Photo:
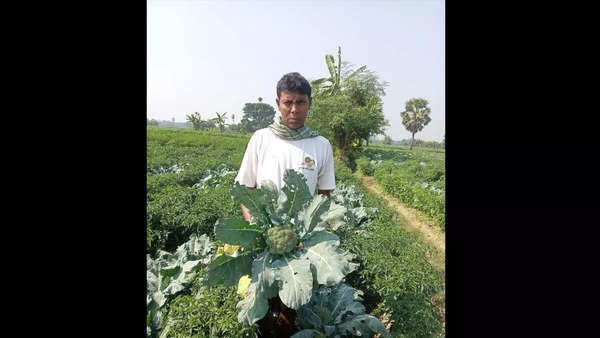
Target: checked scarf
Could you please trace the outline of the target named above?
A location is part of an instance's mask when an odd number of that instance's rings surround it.
[[[319,136],[317,132],[306,126],[303,126],[297,129],[293,129],[286,126],[282,122],[281,116],[278,116],[275,120],[269,127],[274,134],[283,139],[288,140],[297,140]]]

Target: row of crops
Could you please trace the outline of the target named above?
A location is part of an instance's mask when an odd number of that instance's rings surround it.
[[[404,147],[369,146],[356,161],[359,169],[364,175],[373,176],[379,185],[388,193],[399,200],[431,217],[440,228],[445,231],[445,151],[441,150],[423,149],[416,148],[411,151]]]
[[[249,138],[242,135],[211,135],[191,130],[149,126],[147,144],[147,247],[148,335],[154,337],[265,337],[274,335],[264,320],[247,320],[261,315],[258,289],[262,290],[251,270],[243,274],[252,278],[240,278],[240,273],[226,268],[245,261],[260,258],[257,252],[267,255],[265,244],[229,235],[240,229],[234,220],[242,218],[239,202],[245,197],[234,193],[234,178]],[[443,273],[430,265],[427,259],[431,249],[393,222],[394,214],[380,198],[367,194],[360,182],[347,167],[336,163],[337,188],[332,195],[331,202],[314,198],[297,207],[294,215],[283,215],[312,225],[303,241],[306,249],[294,251],[289,255],[302,255],[319,245],[338,243],[327,249],[347,260],[342,275],[323,270],[315,264],[306,272],[317,279],[320,288],[307,294],[310,301],[297,308],[295,319],[288,316],[294,334],[310,337],[318,333],[327,336],[362,332],[364,337],[376,332],[387,333],[383,327],[389,328],[392,336],[430,337],[443,334],[443,303],[433,301],[444,292]],[[344,212],[328,218],[323,224],[300,217],[311,206],[322,213],[331,212],[337,206]],[[275,317],[283,311],[269,302],[269,308],[264,317]],[[286,286],[273,283],[267,287],[278,287],[283,303],[290,302],[282,291]],[[244,230],[260,231],[257,226],[243,225]],[[329,306],[334,303],[345,305],[341,307]]]

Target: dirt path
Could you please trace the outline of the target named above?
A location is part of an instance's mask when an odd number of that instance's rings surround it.
[[[408,207],[395,199],[386,193],[378,186],[373,177],[362,176],[361,179],[363,184],[369,191],[378,195],[385,199],[390,207],[397,211],[399,215],[406,219],[406,230],[418,233],[423,240],[433,248],[436,253],[430,258],[430,262],[435,266],[445,271],[445,235],[442,231],[433,221],[427,220],[420,211]]]

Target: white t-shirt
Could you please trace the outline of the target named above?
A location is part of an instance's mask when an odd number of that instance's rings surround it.
[[[234,181],[249,187],[261,187],[262,180],[270,180],[277,186],[279,191],[285,184],[283,180],[285,170],[291,168],[305,175],[310,194],[314,196],[315,188],[322,190],[333,190],[335,186],[334,166],[332,149],[328,140],[321,136],[296,140],[285,140],[278,137],[267,127],[256,131],[250,139],[238,173]]]

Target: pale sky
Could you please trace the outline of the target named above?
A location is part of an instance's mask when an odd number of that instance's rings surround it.
[[[235,124],[241,120],[244,103],[257,102],[259,97],[276,109],[276,83],[285,73],[297,71],[309,80],[329,76],[325,61],[325,54],[332,54],[337,64],[337,49],[340,45],[342,61],[348,61],[357,68],[364,65],[390,84],[383,99],[383,112],[390,125],[385,132],[395,140],[410,138],[410,133],[403,127],[400,114],[409,98],[420,97],[429,101],[432,121],[414,137],[425,140],[442,141],[445,130],[445,0],[394,1],[163,1],[148,0],[147,20],[147,116],[154,119],[184,122],[186,114],[197,112],[205,119],[216,117],[216,112],[227,112],[227,122],[231,123],[231,115],[235,114]]]

